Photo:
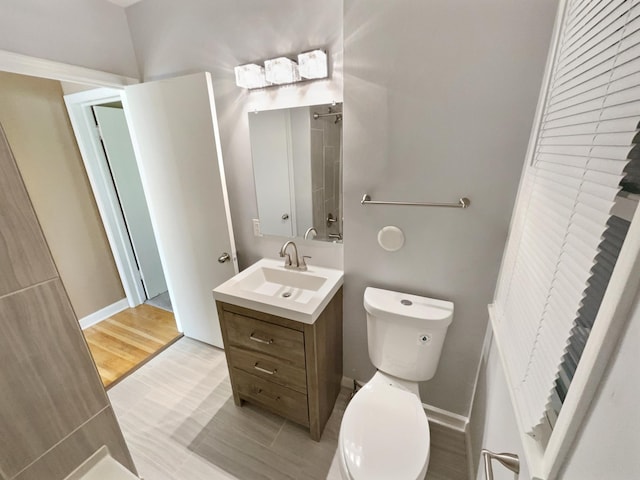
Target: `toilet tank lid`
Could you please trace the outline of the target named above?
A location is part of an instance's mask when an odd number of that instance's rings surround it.
[[[453,314],[454,306],[452,302],[414,295],[371,287],[367,287],[364,294],[364,305],[367,312],[373,315],[380,316],[390,315],[398,317],[411,319],[442,322],[442,328],[447,326],[451,323]]]

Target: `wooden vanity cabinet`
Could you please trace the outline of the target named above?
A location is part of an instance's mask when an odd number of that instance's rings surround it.
[[[312,439],[319,441],[326,422],[331,414],[341,386],[343,357],[342,342],[342,286],[314,323],[308,324],[223,302],[216,301],[221,327],[233,393],[234,401],[240,407],[244,401],[251,402],[308,428]]]

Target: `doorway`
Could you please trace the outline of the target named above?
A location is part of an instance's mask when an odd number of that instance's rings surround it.
[[[109,122],[109,137],[112,141],[106,145],[94,111],[96,107],[103,109],[121,107],[121,91],[109,88],[94,89],[88,86],[90,89],[64,95],[64,101],[82,159],[113,255],[129,307],[133,308],[143,303],[148,299],[132,240],[107,154],[107,148],[111,149],[114,162],[121,170],[135,171],[139,183],[139,174],[135,165],[135,157],[130,158],[131,142],[126,125]],[[144,196],[139,189],[137,193],[125,195],[128,200],[135,199],[127,203],[134,203],[136,197]],[[148,219],[148,207],[145,201],[144,207]],[[126,137],[123,142],[119,142],[122,138],[122,134]],[[120,154],[126,159],[121,161]],[[120,183],[125,186],[126,180]]]
[[[101,206],[100,210],[127,297],[129,308],[84,329],[85,337],[105,387],[114,385],[182,336],[178,330],[159,252],[125,114],[119,97],[120,93],[105,89],[93,89],[64,96],[78,145],[82,145],[81,150],[87,174],[93,179],[92,184],[97,203]]]
[[[4,126],[14,155],[71,304],[81,326],[85,328],[102,321],[99,329],[103,329],[112,319],[135,309],[123,288],[123,284],[91,185],[70,124],[60,82],[21,74],[0,72],[0,120]],[[147,357],[180,335],[171,312],[159,309],[153,315],[149,307],[142,312],[117,320],[117,329],[109,333],[101,332],[99,336],[103,345],[109,338],[135,344],[121,346],[120,358],[139,362],[142,355]],[[112,344],[102,349],[118,356],[117,351]],[[110,363],[122,363],[111,359]],[[117,379],[111,376],[109,382]]]
[[[115,104],[101,105],[93,105],[92,110],[99,134],[105,161],[113,183],[114,192],[121,211],[126,232],[138,271],[136,278],[141,284],[145,297],[145,302],[155,303],[172,312],[170,300],[167,290],[167,286],[144,192],[132,145],[128,127],[122,106],[119,102]]]

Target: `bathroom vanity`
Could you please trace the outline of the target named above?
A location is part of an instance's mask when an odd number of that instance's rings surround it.
[[[325,425],[333,409],[341,385],[343,356],[342,347],[342,271],[310,267],[308,272],[294,272],[284,269],[281,261],[264,259],[214,290],[235,403],[239,406],[246,400],[308,428],[312,439],[319,440]]]

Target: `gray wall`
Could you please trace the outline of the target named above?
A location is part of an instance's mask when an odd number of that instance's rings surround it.
[[[123,9],[104,0],[20,0],[0,2],[0,49],[22,54],[138,78],[138,72],[124,11]]]
[[[276,1],[252,0],[221,1],[189,0],[145,0],[126,9],[136,54],[143,78],[149,80],[184,73],[207,71],[212,72],[233,225],[241,269],[264,257],[276,257],[283,240],[275,237],[253,237],[251,218],[258,218],[252,168],[247,115],[249,111],[342,101],[342,0],[280,0]],[[305,51],[316,47],[328,48],[331,67],[331,80],[307,83],[301,86],[277,88],[249,93],[235,85],[233,69],[237,65]],[[308,241],[296,241],[304,254],[313,256],[311,263],[342,268],[342,245]]]
[[[505,0],[457,0],[427,1],[345,0],[344,39],[344,97],[345,333],[345,375],[366,379],[374,372],[367,356],[365,313],[362,308],[363,290],[369,285],[454,301],[455,311],[435,378],[421,386],[422,398],[426,403],[467,416],[487,320],[487,304],[491,301],[539,91],[557,5],[555,0],[516,2]],[[374,199],[447,202],[466,195],[473,202],[468,210],[408,207],[360,206],[362,194],[369,193]],[[405,248],[395,253],[384,252],[377,244],[377,231],[385,225],[397,225],[406,235]]]

